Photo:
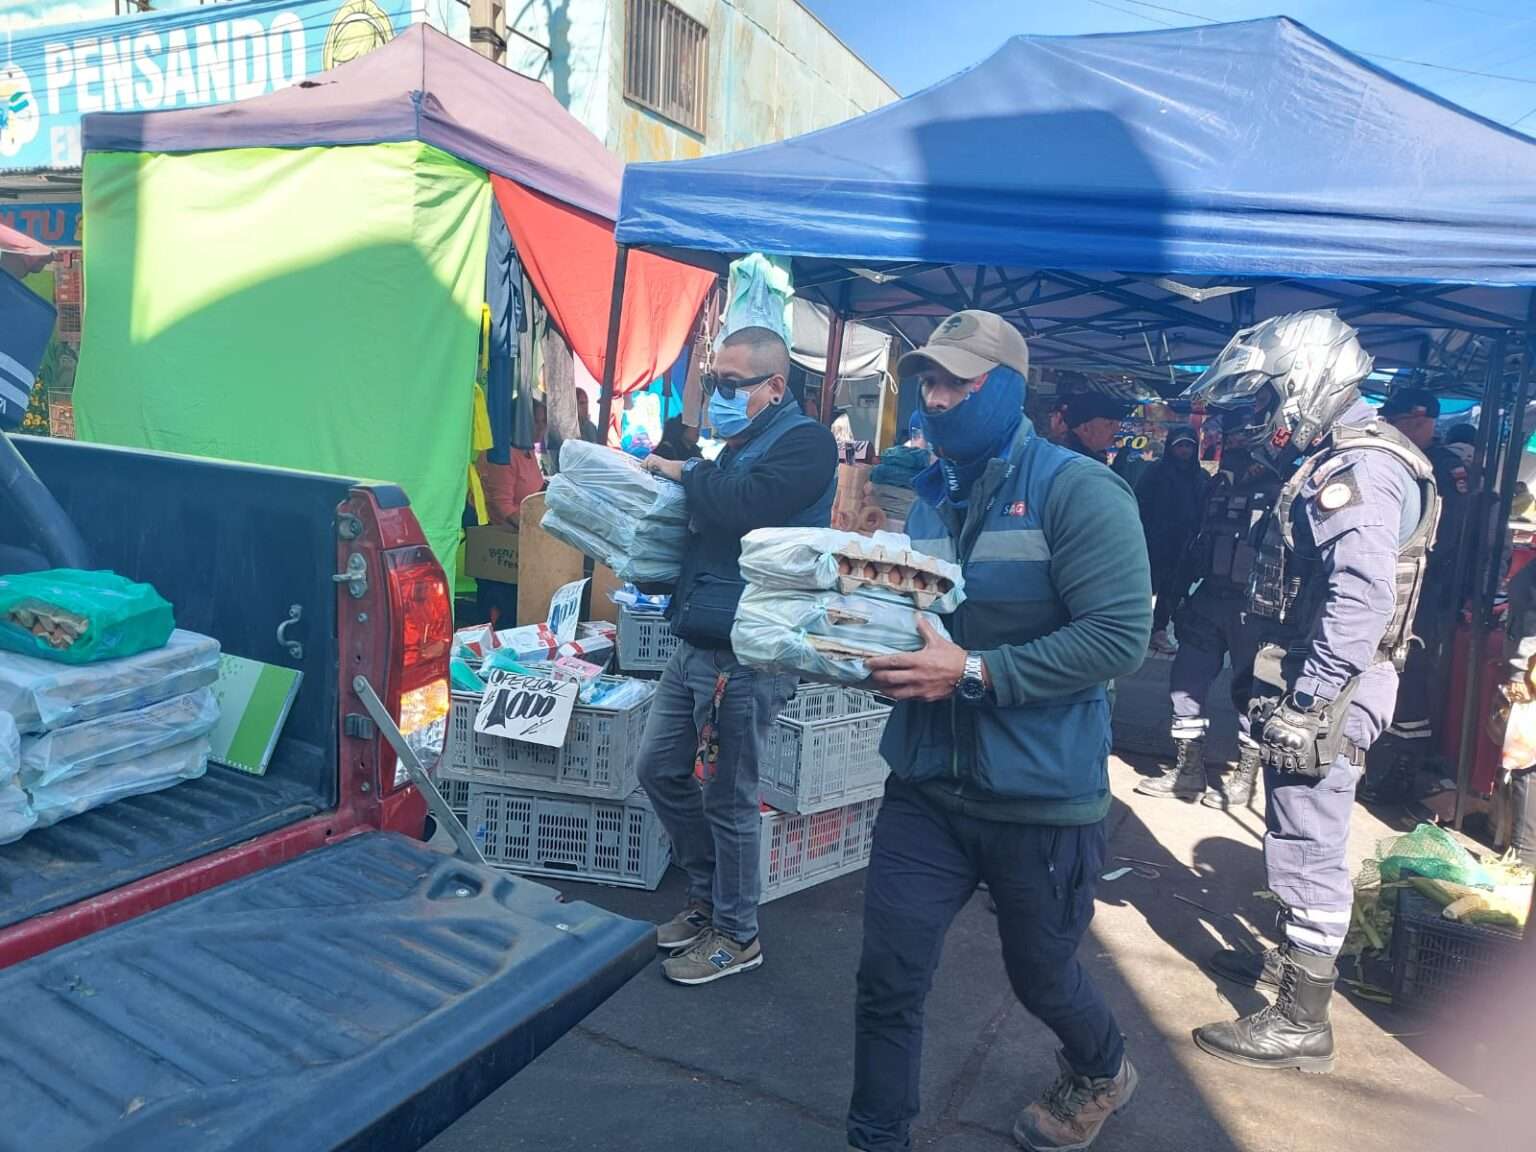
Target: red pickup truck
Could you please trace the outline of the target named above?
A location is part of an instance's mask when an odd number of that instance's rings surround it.
[[[265,776],[210,767],[205,778],[87,812],[0,848],[0,1145],[43,1151],[407,1149],[419,1147],[534,1058],[650,961],[654,930],[582,903],[563,903],[551,889],[434,851],[421,841],[427,808],[352,687],[363,676],[407,730],[443,692],[452,619],[446,582],[400,489],[324,476],[55,441],[0,436],[0,565],[105,567],[154,585],[175,605],[179,626],[216,637],[227,652],[304,671],[302,687]]]

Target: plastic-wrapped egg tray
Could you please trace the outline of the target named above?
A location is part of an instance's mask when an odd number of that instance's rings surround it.
[[[893,554],[878,545],[864,550],[851,545],[836,550],[838,569],[838,590],[846,595],[867,589],[899,594],[908,598],[920,609],[927,610],[938,599],[953,590],[953,582],[939,572],[937,561],[917,553],[905,552]]]

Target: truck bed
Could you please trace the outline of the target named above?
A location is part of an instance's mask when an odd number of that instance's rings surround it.
[[[324,798],[300,782],[279,776],[255,777],[211,764],[206,777],[157,793],[126,799],[33,832],[12,844],[0,846],[0,929],[285,826],[323,810]]]
[[[304,680],[266,775],[258,779],[212,765],[205,778],[77,816],[0,848],[0,929],[283,827],[336,806],[340,659],[336,612],[336,511],[353,489],[346,479],[62,441],[15,437],[15,443],[76,525],[93,553],[93,564],[154,585],[174,606],[178,626],[215,637],[226,653],[302,670]],[[277,639],[277,628],[297,604],[302,620],[286,634],[304,645],[298,660]],[[0,545],[23,544],[0,523]]]

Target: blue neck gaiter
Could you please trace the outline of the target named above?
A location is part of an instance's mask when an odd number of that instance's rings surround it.
[[[923,426],[927,438],[939,456],[937,466],[943,478],[951,503],[962,504],[968,500],[971,489],[984,472],[989,461],[1005,455],[1020,427],[1025,396],[1025,380],[1016,370],[999,365],[988,374],[981,388],[952,409],[941,413],[923,408]]]

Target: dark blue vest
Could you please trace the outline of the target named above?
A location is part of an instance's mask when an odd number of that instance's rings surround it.
[[[954,700],[899,703],[890,716],[880,751],[896,776],[916,782],[952,781],[958,793],[978,799],[1086,801],[1107,790],[1107,758],[1110,746],[1109,710],[1104,686],[1097,685],[1066,697],[1033,701],[1019,707],[969,706]],[[1027,643],[1062,627],[1070,617],[1051,580],[1051,543],[1043,529],[1042,517],[1053,483],[1064,467],[1098,467],[1036,435],[1027,421],[1011,449],[1008,464],[995,460],[972,494],[973,514],[960,531],[936,506],[919,499],[910,512],[907,527],[915,549],[962,564],[966,599],[946,623],[955,641],[973,652]]]
[[[739,569],[741,538],[691,530],[670,612],[671,629],[679,638],[699,648],[730,648],[730,632],[744,584]],[[725,472],[738,473],[750,470],[791,428],[816,423],[804,414],[789,396],[764,429],[740,446],[728,447],[715,462]],[[782,527],[828,527],[836,489],[836,473],[816,502],[788,517]]]

